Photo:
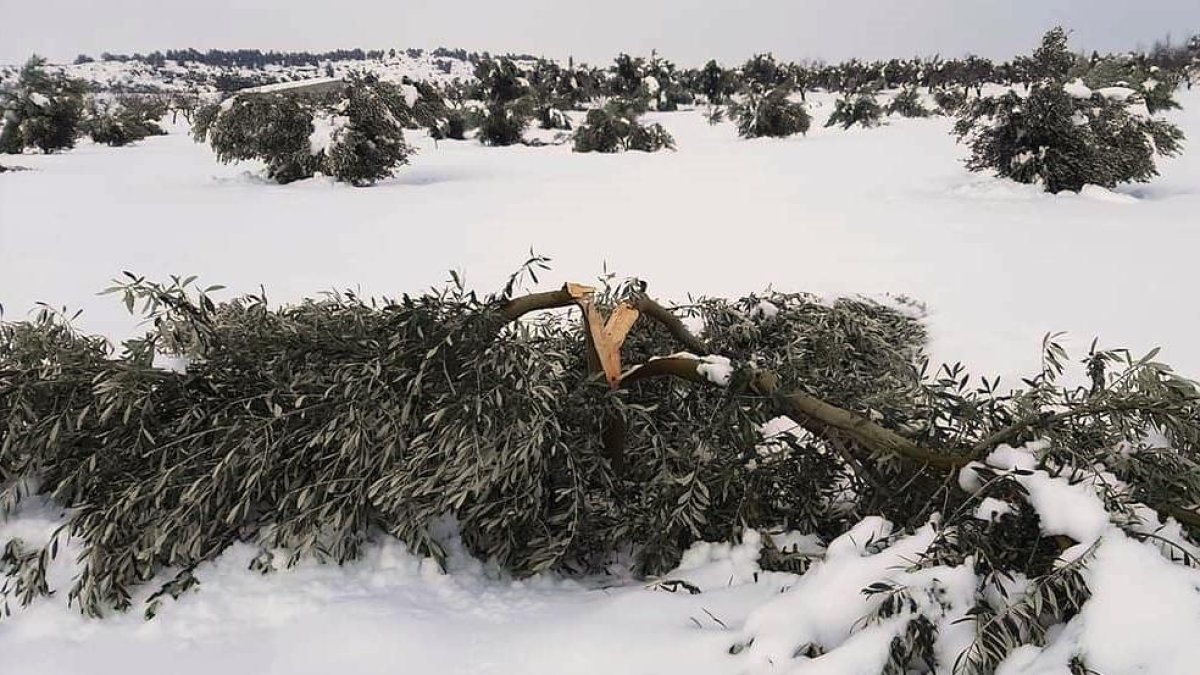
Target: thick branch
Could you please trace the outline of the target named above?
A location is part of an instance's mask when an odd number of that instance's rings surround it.
[[[753,393],[772,397],[782,413],[801,427],[820,438],[836,442],[839,435],[852,440],[868,451],[892,453],[904,459],[949,473],[961,469],[974,460],[986,443],[995,443],[991,447],[1004,441],[1010,432],[1006,429],[977,444],[971,452],[945,453],[923,447],[906,438],[871,421],[864,416],[832,405],[810,395],[797,392],[779,392],[778,376],[771,371],[755,370],[750,375],[748,389]],[[621,381],[621,385],[655,377],[670,376],[697,383],[711,383],[699,370],[702,361],[685,357],[670,357],[651,361],[628,372]],[[1147,505],[1163,515],[1171,517],[1188,527],[1200,529],[1200,513],[1174,505],[1158,503]],[[1110,405],[1048,415],[1050,423],[1081,415],[1133,409],[1150,409],[1155,406]],[[1020,430],[1026,425],[1013,425]]]
[[[682,357],[667,357],[654,359],[627,372],[619,381],[622,386],[636,381],[659,377],[668,376],[703,384],[709,381],[699,371],[700,361],[692,358]]]
[[[526,314],[534,311],[559,308],[571,306],[576,303],[577,298],[571,294],[567,286],[558,290],[531,294],[512,299],[503,305],[499,311],[506,322],[514,321]]]
[[[690,332],[678,317],[648,296],[640,295],[630,302],[640,313],[653,319],[665,327],[671,335],[690,351],[703,356],[711,352],[705,342],[701,340]]]
[[[775,398],[783,413],[802,427],[820,437],[829,438],[831,429],[841,433],[872,452],[890,452],[908,460],[946,471],[959,469],[971,460],[971,456],[941,453],[920,446],[906,438],[881,426],[858,414],[832,405],[810,395],[802,393],[780,393]]]
[[[757,394],[772,397],[783,414],[818,437],[827,438],[835,431],[853,440],[861,446],[873,452],[891,452],[908,460],[944,470],[952,470],[967,464],[972,458],[967,455],[951,455],[924,448],[856,413],[829,404],[811,395],[795,392],[779,392],[778,375],[770,371],[756,370],[750,373],[748,389]],[[685,357],[669,357],[651,361],[627,373],[620,383],[625,384],[654,377],[671,376],[699,383],[709,383],[708,379],[700,372],[701,361]]]

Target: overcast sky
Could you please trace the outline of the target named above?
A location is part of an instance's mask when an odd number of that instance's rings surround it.
[[[1072,45],[1078,49],[1118,50],[1148,45],[1170,33],[1176,42],[1200,30],[1200,0],[797,0],[689,2],[685,0],[592,0],[588,2],[543,0],[129,0],[0,0],[0,62],[19,62],[35,51],[55,61],[69,60],[79,53],[130,53],[182,47],[312,50],[339,48],[461,47],[472,51],[525,52],[560,58],[571,56],[594,63],[605,62],[619,52],[648,53],[652,48],[683,65],[696,65],[711,57],[728,64],[740,62],[754,53],[769,51],[789,60],[863,58],[938,54],[961,55],[970,52],[1001,59],[1031,49],[1046,28],[1059,23],[1073,29]]]

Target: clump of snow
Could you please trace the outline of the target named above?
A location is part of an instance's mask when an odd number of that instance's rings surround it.
[[[1093,557],[1081,571],[1091,595],[1080,613],[1052,638],[1046,647],[1026,646],[1011,654],[996,675],[1035,675],[1067,673],[1069,661],[1078,654],[1092,671],[1102,673],[1144,673],[1158,675],[1189,675],[1196,672],[1196,663],[1200,663],[1200,642],[1195,639],[1200,623],[1200,570],[1170,562],[1148,545],[1134,541],[1114,528],[1104,535]]]
[[[1131,88],[1120,86],[1111,86],[1094,90],[1107,99],[1117,101],[1125,101],[1131,96],[1135,95],[1137,92]]]
[[[1083,83],[1081,79],[1078,78],[1064,85],[1064,89],[1067,94],[1075,98],[1086,99],[1092,96],[1093,91]]]
[[[805,555],[824,555],[827,549],[820,537],[814,534],[809,534],[792,531],[770,533],[769,537],[773,545],[782,552],[791,553],[797,553]]]
[[[336,144],[339,134],[349,123],[349,118],[341,115],[334,115],[320,114],[314,116],[312,121],[313,131],[309,137],[310,153],[314,155],[324,152],[328,152],[331,147]]]
[[[1104,187],[1092,184],[1085,184],[1079,192],[1080,197],[1091,199],[1098,201],[1119,204],[1136,204],[1139,200],[1131,195],[1119,193]]]
[[[406,105],[410,108],[417,102],[420,97],[419,90],[411,84],[405,83],[400,86],[401,91],[405,101]]]
[[[1013,509],[1011,505],[1001,500],[990,497],[986,497],[980,502],[973,515],[974,518],[987,521],[991,521],[996,519],[1002,515],[1012,513]]]
[[[1041,440],[1016,449],[1004,443],[989,454],[984,464],[1002,472],[1011,472],[1011,478],[1024,487],[1027,492],[1025,499],[1038,514],[1042,535],[1065,535],[1085,547],[1072,553],[1080,553],[1097,540],[1109,526],[1108,514],[1092,483],[1086,481],[1070,482],[1065,477],[1053,477],[1047,471],[1038,469],[1038,455],[1046,450],[1047,444]],[[959,473],[959,484],[964,490],[974,493],[983,487],[976,469],[979,464],[965,466]],[[976,513],[987,512],[982,503]]]
[[[923,615],[939,629],[935,652],[940,667],[948,668],[973,638],[974,625],[965,612],[973,607],[976,578],[970,561],[960,567],[937,567],[907,571],[937,536],[932,523],[874,553],[868,542],[885,543],[893,529],[890,523],[878,517],[868,518],[831,543],[824,559],[815,563],[788,591],[750,613],[744,625],[739,650],[751,669],[773,670],[791,664],[805,672],[842,673],[875,673],[881,669],[888,656],[892,640],[902,634],[909,620]],[[887,593],[864,594],[861,590],[879,582],[908,591],[916,607],[915,614],[904,608],[897,616],[864,626],[863,621],[881,605]],[[823,655],[810,659],[802,655],[811,649]]]
[[[680,317],[681,322],[689,332],[698,337],[703,336],[706,329],[704,318],[697,313],[696,315],[684,316]]]
[[[759,302],[752,310],[752,316],[761,319],[771,319],[778,315],[780,310],[776,305],[764,299]]]
[[[760,570],[758,563],[763,541],[762,535],[754,530],[748,529],[743,532],[741,544],[699,542],[692,545],[683,555],[678,567],[663,578],[684,580],[703,591],[740,585],[754,582]]]
[[[701,362],[697,367],[697,371],[711,382],[722,387],[727,387],[731,382],[733,371],[732,363],[728,357],[717,355],[707,355],[699,359]]]
[[[1007,444],[1002,444],[992,451],[985,460],[988,465],[997,468],[1016,471],[1031,471],[1035,469],[1038,463],[1037,453],[1046,450],[1045,443],[1037,443],[1017,448],[1013,447]]]
[[[45,95],[43,93],[34,91],[29,94],[29,98],[31,102],[40,107],[47,107],[50,103],[50,99]]]
[[[152,361],[152,366],[157,369],[180,374],[185,374],[188,368],[191,364],[191,359],[185,355],[169,354],[155,351]]]

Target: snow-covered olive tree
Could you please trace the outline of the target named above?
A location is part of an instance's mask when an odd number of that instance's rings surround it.
[[[28,148],[36,148],[45,154],[74,147],[83,120],[85,84],[70,78],[60,72],[47,70],[45,58],[33,55],[21,69],[14,87],[10,90],[0,89],[0,153],[17,154]]]
[[[110,100],[93,100],[89,106],[83,126],[94,142],[114,146],[123,146],[143,139],[149,136],[162,135],[166,133],[158,123],[167,111],[167,106],[159,101],[128,96]]]
[[[340,92],[315,96],[286,92],[267,92],[236,95],[219,104],[208,105],[197,112],[192,134],[198,142],[208,142],[222,162],[257,159],[266,163],[267,176],[281,184],[312,177],[318,172],[355,185],[366,185],[393,174],[396,168],[406,162],[412,151],[404,141],[403,130],[407,124],[423,124],[412,116],[414,111],[398,86],[371,78],[352,78]]]
[[[914,88],[905,88],[894,96],[886,107],[886,114],[912,118],[928,117],[931,113],[924,105],[918,91]]]
[[[826,122],[825,127],[837,126],[848,129],[855,125],[868,128],[877,126],[881,123],[884,112],[872,91],[853,94],[847,94],[835,101],[834,108]]]
[[[1058,27],[1047,33],[1031,60],[1031,70],[1038,75],[1026,94],[1012,89],[1000,95],[973,100],[962,109],[954,130],[972,149],[966,165],[973,171],[990,170],[1019,182],[1041,184],[1048,192],[1078,191],[1088,184],[1111,187],[1128,182],[1145,182],[1157,174],[1155,155],[1169,156],[1180,152],[1183,133],[1174,125],[1149,113],[1144,91],[1117,86],[1092,89],[1079,80],[1067,80],[1074,60],[1067,48],[1065,32]]]
[[[729,112],[736,120],[739,135],[745,138],[770,137],[784,137],[796,134],[806,134],[811,124],[811,118],[803,104],[789,99],[792,91],[790,87],[782,86],[763,92],[752,88],[739,100],[729,105]]]
[[[653,152],[664,149],[674,149],[674,139],[662,125],[655,123],[647,125],[640,122],[639,105],[620,99],[611,101],[605,107],[589,111],[584,122],[573,133],[573,151],[611,153],[632,150],[636,151]]]

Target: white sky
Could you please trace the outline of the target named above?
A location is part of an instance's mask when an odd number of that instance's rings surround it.
[[[1177,41],[1200,30],[1200,0],[768,0],[763,2],[662,0],[557,1],[553,0],[436,1],[415,0],[0,0],[0,62],[19,62],[35,51],[55,61],[69,60],[79,53],[131,53],[173,48],[249,48],[314,51],[336,48],[461,47],[471,51],[523,52],[602,63],[622,51],[643,54],[653,49],[683,65],[696,65],[711,57],[730,65],[755,53],[769,51],[784,59],[821,58],[827,60],[973,52],[999,59],[1030,50],[1046,28],[1059,23],[1074,30],[1072,46],[1079,49],[1120,50],[1148,44],[1169,34]]]

